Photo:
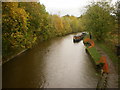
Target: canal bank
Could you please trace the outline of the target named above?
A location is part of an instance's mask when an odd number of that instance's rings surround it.
[[[110,49],[108,49],[103,43],[102,45],[99,43],[95,43],[97,44],[96,47],[96,48],[102,56],[104,56],[108,59],[106,59],[108,63],[109,68],[108,81],[107,88],[119,88],[119,74],[118,76],[119,71],[117,70],[119,70],[118,65],[118,59],[116,55],[112,52],[111,53]],[[111,57],[112,55],[112,59]],[[107,52],[108,51],[110,52]]]
[[[102,56],[104,56],[108,59],[106,59],[108,63],[109,69],[108,79],[107,84],[107,88],[118,88],[118,70],[117,72],[118,68],[115,68],[118,66],[115,66],[115,65],[108,55],[99,47],[97,45],[96,48]]]

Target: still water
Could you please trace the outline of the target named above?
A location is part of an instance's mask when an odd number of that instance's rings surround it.
[[[85,50],[85,47],[82,41],[78,43],[73,43],[73,35],[68,35],[68,36],[56,38],[48,41],[43,42],[38,45],[34,48],[30,49],[27,51],[18,56],[12,60],[3,65],[3,88],[96,88],[98,80],[98,77],[95,70],[94,66]]]

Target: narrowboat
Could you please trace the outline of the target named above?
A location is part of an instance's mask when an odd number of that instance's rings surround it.
[[[89,38],[91,37],[88,35],[86,35],[83,40],[84,45],[86,46],[86,50],[87,52],[90,56],[95,64],[97,69],[102,71],[103,73],[107,73],[108,74],[109,73],[108,64],[105,56],[101,56],[95,47],[95,44],[93,40]]]
[[[83,39],[86,34],[87,33],[82,33],[81,35],[77,35],[73,37],[73,42],[76,43],[74,42],[78,42],[82,40],[83,40]]]

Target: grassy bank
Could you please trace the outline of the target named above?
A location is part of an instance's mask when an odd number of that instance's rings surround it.
[[[107,52],[107,54],[112,61],[116,69],[117,72],[118,70],[118,75],[120,75],[120,65],[119,67],[120,64],[119,58],[120,59],[116,54],[115,51],[114,51],[110,48],[111,46],[109,44],[109,46],[104,42],[96,42],[96,45],[102,49],[106,54]],[[118,82],[119,88],[120,86],[120,76]]]
[[[96,42],[96,45],[102,49],[106,54],[107,52],[107,54],[110,58],[114,64],[116,68],[117,66],[118,68],[118,58],[116,54],[114,54],[116,53],[112,51],[110,47],[111,46],[106,45],[106,43],[102,42]]]

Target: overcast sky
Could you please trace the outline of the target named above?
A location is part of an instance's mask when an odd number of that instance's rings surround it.
[[[57,14],[61,16],[68,15],[66,14],[73,15],[79,17],[85,10],[85,8],[83,8],[91,2],[96,0],[39,0],[41,4],[44,4],[46,8],[47,11],[51,14]],[[112,0],[112,3],[116,2],[118,0]]]

